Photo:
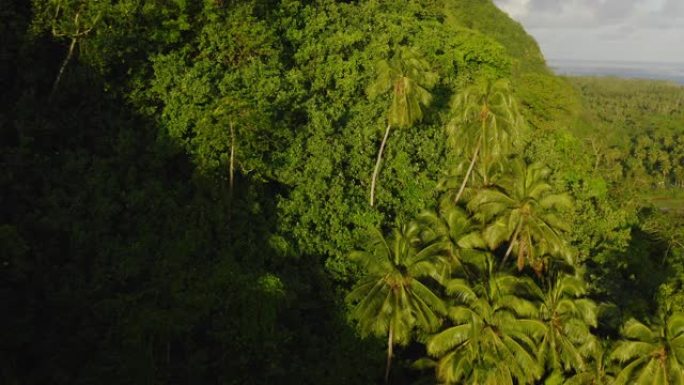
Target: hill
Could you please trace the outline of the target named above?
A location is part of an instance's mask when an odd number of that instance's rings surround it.
[[[647,103],[646,110],[676,109],[676,89],[660,100],[628,99],[629,92],[558,77],[549,71],[534,39],[489,0],[216,0],[196,1],[174,0],[8,0],[0,11],[0,85],[0,245],[0,335],[0,384],[303,384],[330,385],[383,383],[383,366],[395,384],[486,378],[485,383],[527,383],[559,381],[595,366],[585,346],[612,348],[625,322],[634,316],[649,324],[666,308],[683,309],[681,236],[666,218],[633,201],[621,182],[638,180],[641,171],[664,170],[662,156],[651,157],[651,148],[673,146],[665,135],[628,150],[606,141],[607,153],[583,139],[595,126],[606,133],[616,124],[657,122],[672,118],[666,110],[657,116],[624,114]],[[585,315],[568,314],[572,328],[571,354],[549,353],[546,334],[557,321],[542,310],[556,286],[566,284]],[[429,343],[453,326],[521,344],[515,355],[475,338],[471,343]],[[671,158],[670,167],[646,184],[682,182]],[[597,315],[598,302],[616,303],[618,310]],[[450,365],[450,357],[463,357],[462,364]],[[646,155],[631,163],[632,152]]]

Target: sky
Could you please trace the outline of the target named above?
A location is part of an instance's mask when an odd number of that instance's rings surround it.
[[[526,30],[538,41],[546,58],[550,60],[566,60],[627,61],[661,63],[684,63],[684,0],[495,0],[496,4],[515,19],[522,23]]]

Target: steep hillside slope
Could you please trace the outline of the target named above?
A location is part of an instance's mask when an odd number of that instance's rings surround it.
[[[493,38],[504,46],[507,52],[514,60],[514,73],[538,72],[543,73],[548,72],[543,56],[537,43],[524,29],[521,24],[513,20],[490,0],[445,0],[446,13],[449,21],[480,32]]]
[[[511,72],[528,119],[536,127],[546,129],[567,128],[576,124],[581,115],[580,96],[568,82],[554,75],[547,66],[539,46],[532,36],[525,31],[521,24],[513,20],[490,0],[443,0],[448,21],[479,32],[499,42],[504,48],[511,61]]]

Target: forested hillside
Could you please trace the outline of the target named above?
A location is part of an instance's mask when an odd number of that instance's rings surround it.
[[[559,78],[551,74],[535,41],[489,0],[201,0],[6,0],[0,8],[0,312],[0,383],[5,384],[454,384],[684,384],[684,237],[681,212],[651,203],[656,193],[682,187],[682,88]]]

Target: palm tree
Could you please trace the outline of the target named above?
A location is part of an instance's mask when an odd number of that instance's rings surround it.
[[[617,374],[614,385],[630,384],[669,385],[684,385],[684,313],[676,313],[651,328],[633,319],[629,320],[624,326],[622,333],[624,339],[617,343],[611,355],[611,359],[623,365],[622,370]]]
[[[534,353],[538,338],[544,332],[544,325],[536,319],[538,306],[518,295],[518,291],[526,285],[523,279],[509,275],[494,273],[490,258],[483,276],[472,282],[459,278],[452,279],[445,288],[455,301],[449,311],[448,316],[453,325],[430,338],[427,344],[428,354],[439,359],[437,366],[437,377],[444,383],[490,384],[495,385],[530,384],[541,377],[543,370]]]
[[[555,283],[549,290],[541,294],[540,320],[547,326],[538,349],[538,356],[541,362],[555,372],[568,371],[572,370],[581,371],[585,369],[586,358],[599,350],[598,339],[591,333],[590,327],[597,327],[596,303],[585,297],[586,291],[585,283],[579,277],[567,275],[561,275],[556,278]]]
[[[608,366],[607,354],[604,349],[599,349],[593,356],[588,366],[585,366],[584,370],[578,372],[567,380],[563,385],[613,385],[614,379]]]
[[[437,212],[425,211],[418,215],[417,220],[423,227],[422,237],[425,242],[442,244],[445,252],[442,256],[443,278],[450,278],[453,271],[466,269],[465,265],[480,262],[485,253],[486,245],[481,235],[480,227],[473,223],[469,215],[461,208],[456,205],[449,199],[443,199]]]
[[[508,247],[502,262],[503,266],[513,250],[517,252],[517,266],[520,271],[528,261],[539,275],[545,268],[545,263],[540,257],[551,255],[568,257],[568,250],[560,233],[568,229],[568,225],[561,219],[560,210],[570,208],[573,204],[567,194],[553,194],[551,185],[545,181],[549,171],[540,164],[525,165],[524,161],[518,159],[511,162],[512,172],[504,177],[496,187],[480,190],[468,204],[468,209],[475,214],[475,217],[487,224],[483,234],[488,246],[493,250],[497,248],[504,242],[508,242]]]
[[[429,286],[420,281],[420,277],[438,277],[438,270],[435,261],[435,255],[440,252],[442,245],[436,243],[423,248],[420,238],[420,227],[414,223],[394,230],[392,236],[387,239],[377,232],[372,237],[365,250],[352,253],[351,258],[359,263],[365,273],[365,277],[358,282],[348,296],[348,300],[355,305],[352,311],[352,317],[358,320],[362,335],[388,336],[387,363],[384,380],[388,381],[394,343],[405,344],[409,342],[411,333],[415,327],[427,331],[434,331],[440,324],[439,314],[446,314],[446,308],[442,301]]]
[[[376,69],[377,77],[367,90],[368,95],[372,98],[391,90],[391,102],[387,118],[387,127],[379,149],[372,179],[370,197],[370,205],[374,206],[375,188],[384,150],[392,127],[404,128],[412,126],[416,122],[423,119],[423,108],[431,103],[432,97],[429,91],[436,83],[438,78],[436,73],[430,71],[429,65],[415,49],[401,47],[390,60],[382,60],[377,63]]]
[[[452,146],[462,149],[466,152],[473,152],[469,165],[454,201],[459,201],[471,176],[476,162],[481,159],[481,172],[485,185],[487,184],[490,164],[509,152],[512,144],[516,143],[524,127],[522,116],[519,112],[508,81],[502,79],[494,82],[490,81],[476,84],[468,88],[455,98],[452,107],[454,117],[447,126],[447,134]]]

